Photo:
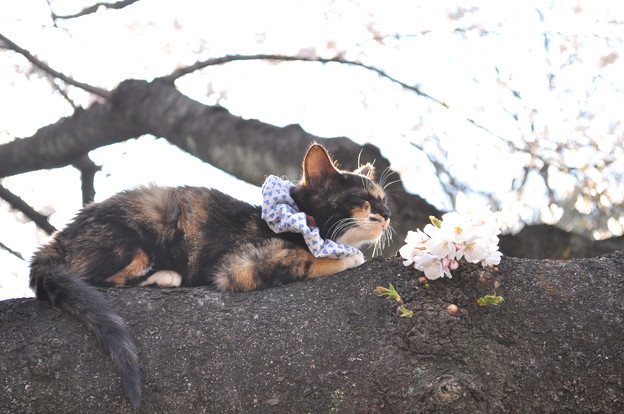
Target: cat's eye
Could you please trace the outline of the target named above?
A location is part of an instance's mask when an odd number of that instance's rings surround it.
[[[369,201],[363,198],[361,198],[356,202],[357,207],[364,209],[370,210],[372,205]]]
[[[350,198],[349,197],[349,202],[357,206],[363,206],[367,203],[371,204],[370,203],[370,202],[366,197],[360,196],[354,196]]]

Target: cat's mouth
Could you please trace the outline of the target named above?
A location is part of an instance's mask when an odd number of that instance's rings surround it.
[[[338,243],[350,245],[356,247],[366,244],[372,244],[381,239],[383,235],[389,237],[388,232],[389,233],[390,220],[377,215],[372,215],[366,219],[355,219],[352,226],[345,230],[335,241]]]

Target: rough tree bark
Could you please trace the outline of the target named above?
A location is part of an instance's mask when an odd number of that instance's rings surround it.
[[[624,413],[624,343],[621,330],[624,322],[624,252],[599,258],[563,261],[504,258],[495,279],[481,279],[478,265],[463,265],[452,279],[433,281],[428,289],[417,281],[418,272],[403,266],[398,258],[372,261],[336,276],[255,292],[222,295],[205,289],[107,289],[107,298],[129,323],[138,340],[144,385],[144,412],[367,413]],[[110,413],[133,413],[123,396],[109,359],[78,322],[34,298],[0,302],[0,384],[0,412],[27,413],[87,412]],[[373,288],[393,283],[415,314],[412,319],[397,317],[395,302],[375,296]],[[478,307],[474,300],[492,292],[496,277],[502,281],[497,293],[506,299],[500,306]],[[446,309],[449,304],[456,304],[460,310],[453,316]]]

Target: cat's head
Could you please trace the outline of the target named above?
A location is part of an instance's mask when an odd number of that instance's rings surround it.
[[[390,236],[390,211],[386,203],[386,195],[382,187],[374,181],[375,169],[371,164],[367,164],[351,172],[338,169],[325,149],[320,144],[312,144],[303,160],[303,176],[301,182],[292,190],[291,194],[300,210],[313,217],[322,237],[341,243],[357,247],[363,244],[387,241]]]

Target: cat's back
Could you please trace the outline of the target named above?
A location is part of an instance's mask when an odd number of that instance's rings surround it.
[[[171,229],[171,226],[180,228],[186,232],[194,233],[207,225],[211,227],[217,226],[221,223],[228,225],[245,224],[259,209],[255,206],[240,200],[213,188],[185,186],[179,187],[170,187],[151,185],[137,188],[117,194],[102,204],[103,209],[112,208],[117,210],[129,220],[144,223],[151,223],[154,228],[161,227]]]
[[[227,239],[239,237],[249,231],[250,226],[255,227],[260,219],[260,208],[235,198],[216,189],[200,187],[180,187],[175,189],[178,198],[177,203],[179,207],[178,226],[188,236],[192,239],[195,232],[210,232],[204,236],[223,241]]]
[[[128,231],[136,234],[141,238],[149,238],[160,244],[166,244],[174,240],[176,234],[182,232],[187,240],[199,237],[202,232],[229,228],[231,233],[239,227],[248,226],[250,220],[256,222],[260,215],[259,208],[212,188],[187,186],[173,187],[150,185],[138,187],[118,193],[107,199],[90,205],[81,210],[70,224],[57,235],[56,239],[81,239],[90,234],[94,237],[98,234],[104,235],[111,231],[118,232],[117,237]]]

